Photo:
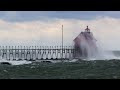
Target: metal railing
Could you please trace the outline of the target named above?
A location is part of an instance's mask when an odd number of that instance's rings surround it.
[[[68,60],[74,58],[75,51],[73,47],[74,46],[63,46],[63,49],[62,46],[0,46],[0,59],[13,60],[62,60],[60,59],[66,60],[66,59]]]

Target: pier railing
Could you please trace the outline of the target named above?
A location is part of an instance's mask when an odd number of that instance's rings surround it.
[[[59,60],[66,59],[68,60],[74,58],[75,51],[73,47],[74,46],[62,46],[64,47],[60,46],[0,46],[0,59],[11,60]]]

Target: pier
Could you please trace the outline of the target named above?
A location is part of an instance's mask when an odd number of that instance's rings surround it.
[[[64,47],[60,46],[0,46],[0,59],[11,60],[26,60],[30,61],[39,60],[67,60],[75,58],[74,55],[75,57],[74,53],[75,55],[75,51],[73,47],[74,46],[62,46]]]

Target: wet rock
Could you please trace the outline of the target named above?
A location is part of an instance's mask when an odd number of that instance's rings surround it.
[[[50,61],[41,61],[47,63],[53,63]]]
[[[11,65],[11,63],[7,62],[1,62],[0,64],[5,65]]]

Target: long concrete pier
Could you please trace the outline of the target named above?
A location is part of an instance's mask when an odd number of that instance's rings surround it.
[[[29,60],[27,61],[32,60],[59,60],[63,59],[61,60],[66,60],[66,59],[68,60],[76,57],[74,57],[75,52],[74,48],[71,46],[62,46],[64,47],[60,46],[0,46],[0,59],[13,60]]]

